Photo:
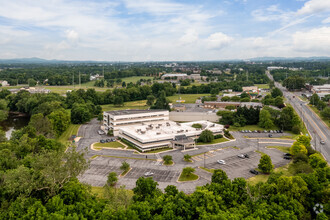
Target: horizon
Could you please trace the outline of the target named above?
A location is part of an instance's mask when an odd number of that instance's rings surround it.
[[[31,2],[14,0],[9,2],[1,0],[2,5],[0,12],[0,59],[24,59],[24,57],[39,58],[49,60],[77,61],[116,62],[181,62],[246,60],[271,57],[288,59],[318,57],[330,57],[330,1],[314,0],[280,0],[276,1],[250,0],[219,1],[213,0],[192,2],[185,0],[117,0],[111,1],[55,0],[50,2],[38,1]]]

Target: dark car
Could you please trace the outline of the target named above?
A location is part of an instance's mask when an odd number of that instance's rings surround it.
[[[285,155],[283,158],[284,159],[291,160],[293,158],[290,156]]]
[[[112,139],[106,139],[106,142],[112,142]]]
[[[249,158],[249,155],[247,154],[243,154],[245,158]]]
[[[239,156],[237,157],[244,159],[245,157],[245,155],[241,154],[240,154],[236,156]]]
[[[283,156],[293,156],[289,153],[284,153]]]
[[[101,138],[100,143],[105,143],[106,141],[102,139]]]
[[[249,172],[253,174],[258,175],[259,173],[257,170],[253,169],[252,168]]]

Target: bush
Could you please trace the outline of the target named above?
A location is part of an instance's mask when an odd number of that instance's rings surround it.
[[[313,172],[313,168],[307,163],[300,161],[301,162],[293,163],[291,164],[289,168],[290,172],[294,173],[294,175],[301,173],[311,173]]]
[[[308,161],[308,156],[306,154],[302,153],[298,153],[294,156],[293,161],[294,163],[301,162],[307,163]]]
[[[192,157],[192,156],[188,154],[186,154],[184,155],[184,159],[186,162],[190,162]]]
[[[292,132],[295,134],[299,134],[300,132],[301,131],[299,126],[296,125],[292,127]]]
[[[223,138],[223,135],[221,134],[217,134],[219,135],[215,135],[214,138],[214,139],[218,139]]]
[[[108,186],[114,186],[117,182],[118,181],[117,174],[114,172],[110,172],[108,176],[107,183]]]
[[[201,142],[205,143],[209,143],[213,141],[214,140],[214,136],[212,132],[211,131],[206,129],[206,130],[203,131],[198,139]]]
[[[190,167],[187,167],[183,168],[182,174],[187,177],[191,175],[195,170],[194,168]]]
[[[168,155],[164,155],[166,156],[163,156],[164,164],[171,164],[172,160],[172,156]]]
[[[122,164],[120,168],[122,170],[125,172],[126,172],[130,169],[130,165],[126,162],[124,162],[126,161],[122,162]]]
[[[274,168],[274,165],[272,164],[270,156],[266,155],[262,155],[261,159],[260,159],[258,167],[263,173],[267,173],[267,174],[271,172]]]

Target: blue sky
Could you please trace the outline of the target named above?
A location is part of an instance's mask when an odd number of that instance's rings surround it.
[[[189,0],[116,0],[110,1],[98,0],[0,0],[0,58],[4,59],[26,57],[38,57],[48,59],[79,60],[130,61],[216,60],[233,59],[243,59],[266,56],[287,57],[330,56],[330,0]]]

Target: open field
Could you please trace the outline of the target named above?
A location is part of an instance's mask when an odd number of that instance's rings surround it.
[[[102,143],[98,143],[94,144],[94,147],[97,148],[120,148],[124,149],[126,147],[120,143],[116,141],[114,142]]]
[[[311,109],[321,118],[324,123],[325,121],[325,123],[328,127],[329,129],[330,127],[330,120],[328,120],[322,117],[319,110],[314,106],[310,105],[307,106],[311,108],[309,109]]]
[[[138,100],[140,101],[135,101],[125,102],[123,106],[114,106],[113,104],[105,105],[101,105],[103,111],[121,110],[132,109],[147,109],[150,107],[146,105],[146,100]]]
[[[63,144],[66,144],[67,143],[69,138],[73,135],[77,135],[78,134],[78,130],[80,126],[80,124],[70,124],[70,126],[68,128],[57,140]]]
[[[176,103],[176,100],[179,100],[181,96],[181,100],[185,100],[184,104],[185,103],[195,103],[196,99],[203,96],[210,96],[210,94],[177,94],[173,96],[168,96],[167,98],[171,101],[169,102]]]
[[[267,84],[254,84],[254,86],[256,86],[261,89],[269,89],[269,85]]]
[[[143,79],[147,80],[149,79],[153,80],[153,77],[147,76],[132,76],[134,77],[130,77],[122,78],[122,82],[123,80],[126,84],[132,82],[132,83],[136,83],[138,80]]]

